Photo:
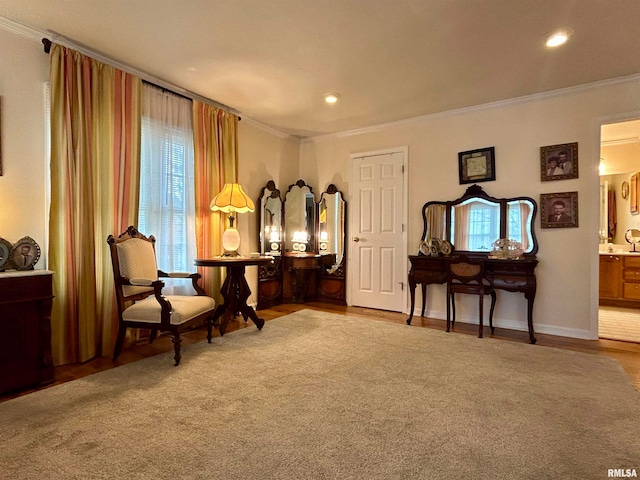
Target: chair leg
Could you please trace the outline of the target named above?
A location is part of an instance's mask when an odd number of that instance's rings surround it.
[[[178,366],[180,362],[181,358],[181,343],[182,341],[181,336],[179,332],[176,332],[172,340],[172,342],[174,345],[174,353],[175,366]]]
[[[490,326],[491,333],[494,334],[495,329],[493,325],[493,315],[496,302],[496,292],[492,291],[490,295],[491,295],[491,299],[490,316],[489,318]]]
[[[157,336],[157,329],[153,329],[150,331],[149,338],[149,343],[153,343]]]
[[[125,336],[126,332],[126,327],[121,323],[119,326],[118,334],[117,337],[112,358],[113,361],[116,361],[121,351]]]
[[[481,338],[483,337],[483,303],[484,295],[480,293],[479,298],[479,333],[478,337]]]
[[[446,303],[447,301],[446,310],[446,332],[450,332],[450,328],[451,324],[450,319],[450,305],[453,294],[448,291],[447,290],[446,297]]]
[[[455,306],[455,297],[453,291],[451,294],[452,313],[452,327],[455,326],[456,311]]]
[[[208,343],[211,343],[212,336],[213,322],[214,324],[213,317],[213,312],[207,319],[207,339]]]

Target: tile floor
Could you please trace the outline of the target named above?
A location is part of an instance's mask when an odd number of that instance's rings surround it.
[[[614,307],[599,307],[599,337],[602,338],[640,343],[640,310]]]

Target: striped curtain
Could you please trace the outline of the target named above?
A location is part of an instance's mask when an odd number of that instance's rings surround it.
[[[195,192],[196,214],[196,240],[197,258],[209,258],[220,255],[223,251],[221,238],[226,226],[226,216],[221,212],[211,212],[209,203],[222,189],[225,183],[236,183],[238,168],[238,116],[195,100],[193,104],[194,128]],[[220,290],[224,272],[214,268],[199,268],[199,272],[202,276],[202,284],[208,294],[221,304]]]
[[[52,316],[52,348],[55,365],[86,361],[97,356],[110,354],[117,329],[113,287],[113,274],[106,239],[109,234],[121,232],[136,221],[138,208],[140,124],[139,103],[141,80],[68,48],[53,44],[50,54],[51,114],[51,185],[49,268],[54,271],[54,300]]]

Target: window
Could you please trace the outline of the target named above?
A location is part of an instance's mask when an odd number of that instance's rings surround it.
[[[190,100],[150,85],[144,84],[143,88],[142,103],[140,195],[138,229],[146,235],[154,235],[156,239],[156,255],[159,269],[168,272],[181,272],[196,271],[192,261],[196,257],[195,234],[194,168],[192,113],[192,106]]]

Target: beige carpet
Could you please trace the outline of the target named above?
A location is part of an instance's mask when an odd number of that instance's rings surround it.
[[[304,310],[267,323],[262,331],[249,327],[207,343],[184,346],[181,366],[173,367],[170,352],[18,398],[0,404],[0,477],[10,479],[544,479],[604,479],[611,468],[640,468],[640,397],[617,362],[608,358],[543,347]]]

